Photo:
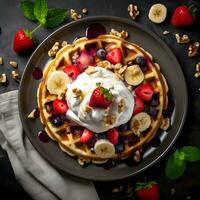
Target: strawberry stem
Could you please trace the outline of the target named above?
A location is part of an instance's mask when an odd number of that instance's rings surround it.
[[[38,29],[43,25],[41,24],[38,25],[38,26],[33,29],[30,33],[31,35]]]

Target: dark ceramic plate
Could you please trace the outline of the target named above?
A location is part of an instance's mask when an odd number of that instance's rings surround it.
[[[21,120],[25,131],[32,144],[45,159],[58,168],[66,172],[82,178],[106,181],[120,179],[132,176],[141,172],[156,163],[169,149],[175,141],[179,134],[184,123],[187,110],[187,92],[184,77],[180,66],[175,57],[168,47],[153,33],[142,26],[129,20],[115,17],[112,17],[95,17],[87,18],[74,22],[68,24],[60,28],[44,40],[35,51],[28,62],[21,81],[19,93],[19,107]],[[43,129],[43,127],[39,119],[33,120],[28,120],[27,115],[33,108],[37,107],[36,96],[39,81],[33,79],[32,74],[33,67],[39,67],[43,68],[49,59],[47,52],[56,41],[61,41],[65,40],[69,42],[73,41],[76,36],[84,36],[86,27],[93,23],[100,23],[106,27],[107,33],[112,28],[119,30],[128,30],[130,37],[127,39],[140,45],[152,54],[156,62],[160,64],[162,71],[168,82],[170,90],[170,95],[175,104],[172,116],[172,124],[170,130],[167,132],[162,132],[158,135],[161,141],[161,145],[156,148],[155,147],[147,146],[144,153],[142,162],[136,166],[130,167],[124,164],[121,164],[109,170],[103,168],[92,164],[84,168],[79,165],[76,159],[69,156],[61,151],[56,142],[43,143],[38,139],[37,132]]]

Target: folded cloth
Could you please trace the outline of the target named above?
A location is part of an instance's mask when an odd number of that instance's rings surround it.
[[[86,200],[90,199],[94,200],[98,200],[99,198],[95,189],[92,182],[75,177],[65,173],[59,171],[54,168],[45,160],[39,155],[23,132],[22,126],[19,118],[18,107],[18,91],[17,90],[6,93],[0,95],[0,145],[7,153],[17,180],[32,198],[38,200],[54,200],[58,199],[77,200]]]

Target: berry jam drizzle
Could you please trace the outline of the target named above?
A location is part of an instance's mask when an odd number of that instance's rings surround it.
[[[38,133],[38,137],[40,140],[41,141],[44,143],[48,143],[50,140],[50,139],[46,132],[42,130],[43,131],[39,131]]]
[[[37,80],[41,79],[43,76],[43,72],[39,67],[35,67],[32,73],[34,79]]]
[[[96,23],[94,24],[92,24],[87,27],[86,30],[85,34],[88,39],[90,39],[97,38],[99,35],[106,34],[106,30],[104,26],[100,24]]]

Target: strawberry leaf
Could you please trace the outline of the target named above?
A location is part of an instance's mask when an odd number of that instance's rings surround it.
[[[30,31],[27,29],[24,30],[24,31],[26,35],[27,36],[31,39],[32,39],[32,35],[31,31]]]
[[[186,164],[184,160],[181,160],[177,158],[173,155],[170,155],[168,161],[167,160],[167,165],[165,171],[166,175],[170,180],[174,180],[180,177],[184,173],[186,168]]]
[[[37,19],[34,14],[34,3],[28,0],[23,0],[25,1],[21,1],[20,4],[21,9],[25,17],[32,21],[37,21]]]
[[[35,17],[39,20],[40,23],[44,25],[46,23],[46,19],[48,11],[47,3],[46,0],[36,0],[34,6],[34,13]]]
[[[185,155],[185,157],[186,161],[191,162],[199,161],[200,159],[200,150],[198,148],[191,146],[186,146],[181,148],[181,153],[182,151]]]
[[[59,25],[66,19],[67,15],[67,11],[66,9],[56,8],[51,8],[53,9],[49,9],[47,14],[46,21],[44,25],[47,28],[53,28]]]

